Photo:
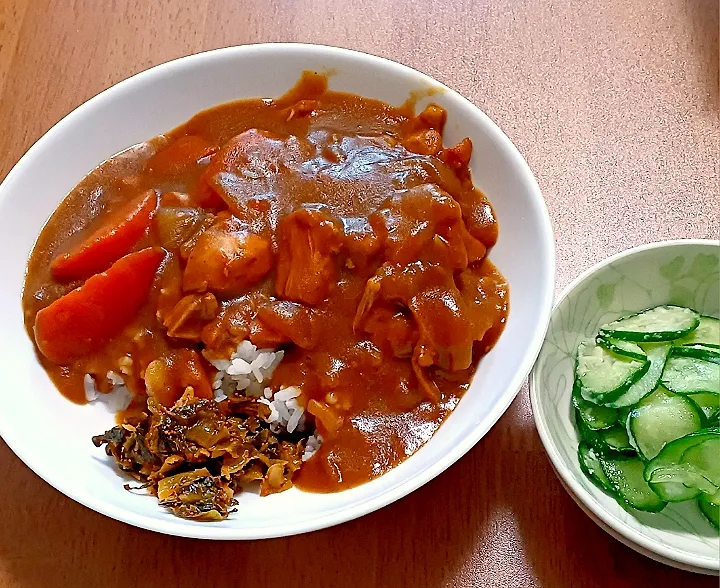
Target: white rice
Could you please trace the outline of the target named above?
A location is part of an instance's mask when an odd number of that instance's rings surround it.
[[[322,438],[319,434],[315,433],[309,437],[307,441],[304,453],[302,457],[302,462],[306,461],[312,457],[317,451],[320,447],[322,443]]]
[[[237,349],[228,360],[216,360],[210,361],[218,371],[212,385],[217,401],[222,400],[232,393],[243,392],[245,396],[259,397],[263,395],[264,389],[263,383],[271,377],[273,372],[284,356],[284,351],[274,351],[270,349],[259,349],[249,341],[245,340],[240,343]]]
[[[218,371],[214,378],[212,386],[214,391],[215,400],[219,402],[234,394],[240,394],[256,398],[270,408],[269,422],[271,430],[276,433],[306,432],[306,421],[303,407],[299,404],[298,399],[303,392],[297,387],[284,387],[276,391],[264,385],[271,377],[275,369],[283,358],[285,352],[268,349],[259,349],[246,339],[239,344],[236,351],[226,360],[212,360],[212,364]],[[317,451],[322,441],[320,435],[313,433],[308,439],[302,459],[306,461]]]
[[[105,405],[110,412],[114,413],[126,409],[132,400],[133,396],[126,386],[122,377],[114,372],[110,370],[106,375],[107,379],[112,385],[111,391],[105,394],[98,391],[94,377],[90,374],[85,374],[83,382],[86,399],[90,403],[98,401]]]
[[[301,393],[300,389],[296,387],[284,387],[274,393],[270,388],[266,388],[263,397],[259,398],[259,402],[266,404],[270,409],[271,413],[268,420],[271,424],[271,430],[278,432],[287,431],[289,434],[296,431],[301,432],[305,431],[305,424],[304,409],[298,403],[297,399]]]

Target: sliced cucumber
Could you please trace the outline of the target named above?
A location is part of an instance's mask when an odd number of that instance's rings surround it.
[[[700,316],[699,323],[696,329],[684,337],[680,340],[675,342],[677,345],[704,344],[714,347],[720,347],[720,319],[708,316]]]
[[[647,357],[650,363],[648,371],[636,382],[630,386],[626,392],[618,398],[607,402],[606,405],[613,408],[619,408],[631,406],[635,404],[650,393],[657,387],[664,369],[667,357],[672,347],[670,343],[665,342],[661,343],[653,343],[643,344],[643,349],[647,352]]]
[[[720,489],[718,489],[718,490],[715,494],[711,495],[705,495],[701,497],[702,499],[710,502],[714,504],[720,504]]]
[[[614,354],[599,346],[594,342],[588,342],[579,344],[577,354],[576,375],[581,387],[581,395],[585,400],[599,404],[614,400],[620,396],[636,381],[646,373],[650,365],[648,361],[642,362]]]
[[[698,505],[701,512],[716,529],[720,530],[720,504],[716,504],[701,497],[698,501]]]
[[[611,450],[600,435],[600,430],[592,430],[584,421],[580,413],[576,408],[575,413],[575,419],[580,439],[589,446],[593,448],[597,452],[608,452]]]
[[[717,488],[720,488],[720,434],[690,447],[684,452],[680,460],[681,464],[688,464],[699,472]]]
[[[671,486],[673,502],[699,497],[713,501],[717,499],[720,492],[720,462],[717,458],[720,447],[720,433],[696,443],[692,444],[683,452],[679,462],[674,465],[660,468],[653,473],[650,479],[651,485],[661,496],[665,493],[665,486]]]
[[[720,322],[718,318],[700,315],[692,309],[664,304],[612,322],[601,327],[594,341],[581,344],[578,349],[572,398],[577,427],[581,438],[578,448],[578,459],[583,473],[623,505],[651,512],[659,511],[668,503],[698,499],[698,507],[717,529],[720,507]]]
[[[699,323],[700,315],[691,309],[677,306],[668,305],[655,307],[634,315],[617,320],[600,328],[600,335],[604,337],[616,338],[631,341],[651,342],[666,341],[683,338],[696,329]]]
[[[575,385],[573,389],[572,397],[572,401],[580,417],[590,429],[595,430],[605,429],[611,427],[617,423],[618,415],[615,409],[592,403],[585,400],[581,394],[579,385]]]
[[[692,344],[673,348],[672,356],[687,357],[715,363],[720,363],[720,349],[702,344]]]
[[[720,364],[686,357],[671,356],[666,363],[661,380],[664,386],[671,391],[680,394],[712,393],[720,394]]]
[[[640,361],[644,361],[647,359],[645,351],[635,343],[618,339],[614,339],[608,338],[598,335],[596,339],[597,344],[610,351],[616,354]]]
[[[628,417],[632,409],[632,407],[623,407],[619,409],[618,410],[618,422],[622,425],[626,425]]]
[[[686,463],[681,465],[681,460],[685,452],[690,448],[703,442],[720,436],[720,428],[708,428],[677,439],[665,445],[658,455],[646,465],[644,475],[645,479],[660,498],[667,502],[679,502],[697,497],[703,492],[710,493],[714,485],[700,473]]]
[[[637,452],[631,443],[625,426],[620,425],[616,425],[612,427],[598,432],[598,434],[609,450],[620,453],[633,455]]]
[[[652,512],[657,512],[663,509],[666,503],[659,498],[644,479],[643,474],[645,467],[644,463],[638,458],[615,458],[605,455],[598,455],[601,467],[613,490],[622,500],[635,509]]]
[[[581,441],[578,447],[578,458],[581,469],[587,477],[602,489],[608,492],[612,493],[613,489],[603,471],[595,450],[586,443]]]
[[[704,420],[704,416],[695,403],[685,397],[669,392],[661,387],[639,402],[630,414],[627,425],[628,434],[641,457],[646,460],[651,460],[659,453],[666,444],[687,435],[701,430]]]
[[[581,440],[594,449],[597,454],[618,454],[635,455],[635,450],[630,443],[625,427],[617,424],[607,429],[599,430],[593,430],[588,427],[576,409],[576,423]]]
[[[664,500],[668,502],[682,502],[700,497],[704,495],[712,495],[716,493],[718,488],[700,472],[686,465],[673,465],[657,469],[648,483],[655,492]]]
[[[687,398],[696,404],[703,413],[708,421],[712,420],[713,418],[717,418],[717,414],[720,409],[720,395],[711,393],[700,393],[687,396],[685,397]]]

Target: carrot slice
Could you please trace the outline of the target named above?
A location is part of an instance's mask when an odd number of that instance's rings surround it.
[[[147,248],[122,257],[107,270],[88,279],[84,284],[55,301],[37,313],[34,326],[35,340],[41,353],[55,363],[65,365],[75,359],[99,350],[131,321],[147,298],[157,270],[166,255],[162,248]]]
[[[117,210],[106,215],[102,226],[96,230],[85,240],[77,246],[53,260],[51,264],[51,271],[54,278],[59,281],[67,281],[82,279],[107,269],[111,264],[130,251],[135,244],[144,236],[149,227],[158,204],[158,199],[154,190],[149,190],[129,202]]]

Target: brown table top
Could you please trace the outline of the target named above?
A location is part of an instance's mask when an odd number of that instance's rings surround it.
[[[109,85],[160,62],[211,48],[266,41],[300,41],[343,46],[385,56],[422,70],[464,94],[493,118],[525,155],[544,193],[556,231],[559,289],[590,265],[618,251],[646,242],[683,237],[717,238],[720,234],[719,191],[718,0],[604,0],[592,3],[572,0],[364,0],[192,0],[1,0],[0,5],[0,178],[4,177],[25,150],[62,116]],[[40,480],[0,442],[0,587],[239,586],[363,586],[641,587],[717,586],[717,579],[678,571],[641,556],[610,537],[582,513],[556,480],[533,424],[526,385],[514,403],[486,437],[455,466],[407,498],[359,520],[308,535],[269,541],[216,543],[166,537],[115,522],[74,503]]]

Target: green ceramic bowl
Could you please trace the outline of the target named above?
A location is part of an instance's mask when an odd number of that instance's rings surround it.
[[[592,337],[601,325],[619,317],[660,304],[674,304],[691,307],[704,314],[720,316],[720,241],[680,240],[645,245],[618,254],[589,269],[569,286],[556,303],[544,343],[530,378],[530,392],[535,421],[543,444],[564,487],[587,514],[614,537],[636,550],[652,558],[677,567],[703,573],[716,573],[720,567],[720,543],[717,532],[702,516],[694,502],[668,505],[661,513],[647,513],[625,509],[586,478],[580,470],[576,455],[578,439],[570,403],[575,351],[581,341]]]

